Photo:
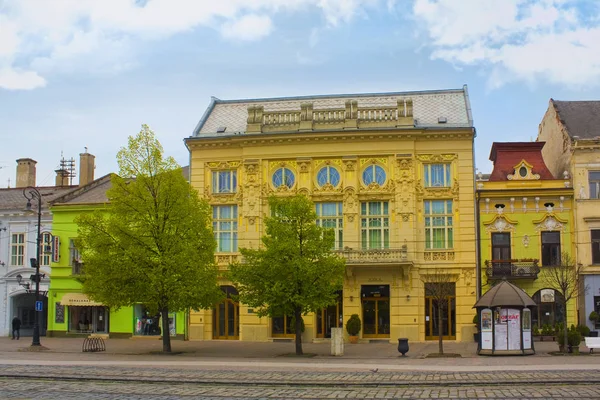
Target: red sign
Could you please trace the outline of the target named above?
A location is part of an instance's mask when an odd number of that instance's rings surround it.
[[[52,262],[59,262],[59,248],[60,240],[58,236],[53,236],[52,239]]]

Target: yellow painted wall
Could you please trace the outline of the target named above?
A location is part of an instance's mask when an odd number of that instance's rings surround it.
[[[425,306],[423,277],[436,266],[451,270],[456,280],[456,340],[473,341],[473,307],[476,297],[475,264],[475,237],[473,141],[473,132],[469,129],[423,130],[403,128],[380,131],[360,131],[308,132],[259,134],[212,138],[193,138],[185,141],[191,153],[191,184],[212,204],[238,204],[238,242],[240,247],[257,247],[264,232],[263,217],[267,212],[266,199],[272,194],[304,193],[315,201],[343,201],[344,247],[360,250],[360,201],[388,201],[390,209],[390,249],[398,256],[406,244],[406,259],[384,265],[367,260],[360,264],[348,264],[343,290],[343,316],[344,324],[353,312],[362,316],[360,296],[361,285],[390,284],[391,324],[389,340],[392,344],[400,337],[406,337],[413,341],[425,341]],[[447,199],[453,201],[454,247],[446,250],[426,251],[423,202],[429,199]],[[271,341],[271,320],[248,313],[248,307],[240,305],[240,340]],[[451,187],[428,189],[423,187],[423,165],[429,162],[447,162],[451,164]],[[237,170],[238,189],[236,194],[211,194],[211,171],[221,169]],[[191,340],[212,340],[212,311],[191,311],[189,332]],[[340,187],[327,189],[319,188],[316,182],[316,174],[323,165],[332,165],[342,174]],[[361,180],[363,168],[372,164],[381,165],[388,177],[383,187],[365,187]],[[296,184],[290,191],[274,188],[271,183],[272,172],[282,166],[291,169],[296,175]],[[305,318],[304,340],[315,340],[316,317],[308,314]],[[224,271],[230,262],[237,259],[237,254],[220,253],[215,256]]]
[[[516,260],[538,260],[540,269],[537,279],[527,278],[518,278],[510,280],[531,296],[540,290],[549,287],[544,277],[544,268],[553,268],[542,266],[541,231],[560,230],[561,251],[566,252],[575,258],[575,238],[576,228],[573,215],[574,205],[572,183],[568,180],[565,188],[565,180],[552,180],[548,181],[534,180],[525,181],[478,182],[478,192],[480,216],[480,227],[482,294],[490,289],[495,281],[488,278],[485,262],[493,259],[491,238],[492,232],[508,232],[511,236],[511,259]],[[577,298],[568,303],[567,312],[567,324],[577,324]],[[544,224],[548,217],[558,221],[560,225],[550,229]],[[495,206],[504,203],[504,208],[500,214]],[[553,203],[554,207],[547,209],[543,204]],[[500,218],[506,225],[496,223]]]

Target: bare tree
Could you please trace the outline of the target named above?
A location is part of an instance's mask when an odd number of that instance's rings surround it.
[[[425,286],[425,295],[433,300],[437,313],[438,325],[439,354],[444,354],[443,347],[443,318],[444,312],[448,312],[449,301],[450,297],[455,295],[455,287],[456,275],[451,273],[444,269],[438,268],[433,268],[421,277]]]
[[[576,299],[581,294],[586,293],[587,287],[582,286],[580,281],[583,268],[583,264],[577,264],[571,255],[566,252],[562,252],[559,262],[553,266],[546,266],[542,268],[543,281],[547,287],[551,288],[558,292],[562,295],[562,304],[565,320],[563,330],[565,345],[563,351],[566,352],[568,347],[567,307],[567,303],[572,299]]]

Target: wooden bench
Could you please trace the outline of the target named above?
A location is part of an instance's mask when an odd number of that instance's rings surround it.
[[[590,353],[593,353],[593,349],[596,348],[600,348],[600,337],[585,337],[585,345],[590,349]]]

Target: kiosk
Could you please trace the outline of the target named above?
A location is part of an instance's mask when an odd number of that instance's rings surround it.
[[[526,355],[535,354],[532,335],[531,316],[531,308],[536,307],[536,303],[520,288],[505,280],[504,280],[493,287],[480,298],[474,306],[477,310],[478,315],[480,336],[477,354],[482,355]]]

